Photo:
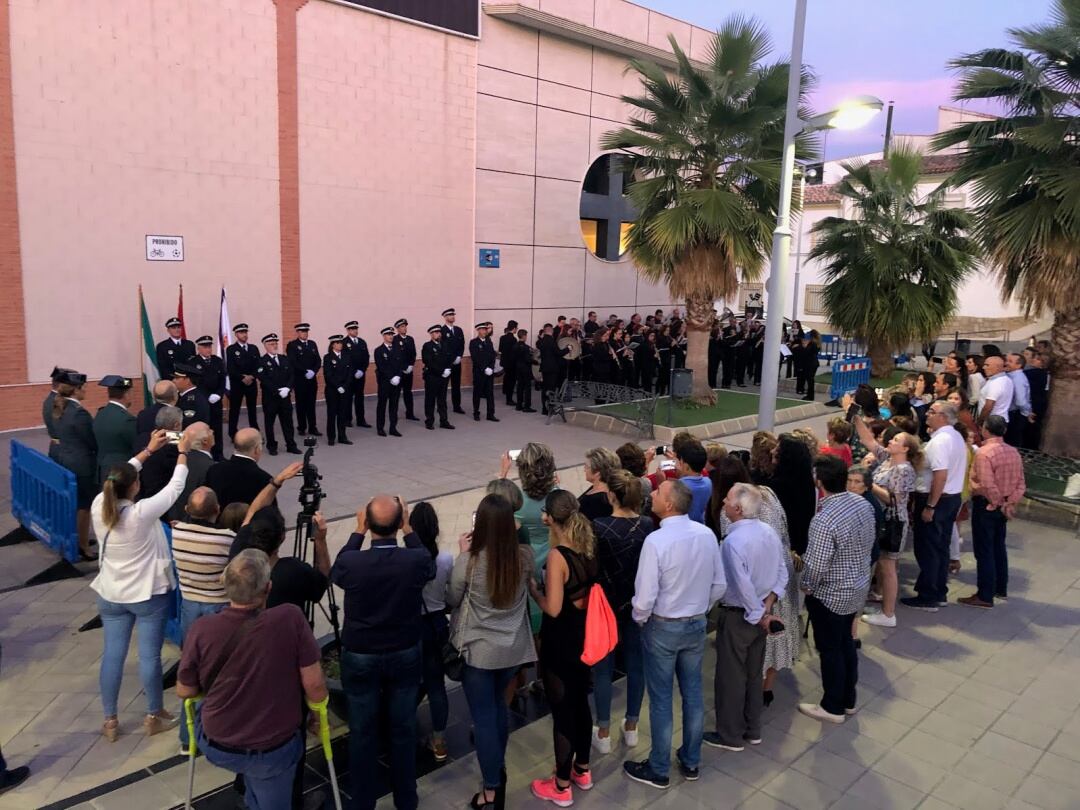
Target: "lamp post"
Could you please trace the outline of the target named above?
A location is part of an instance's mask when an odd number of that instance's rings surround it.
[[[776,226],[774,230],[769,275],[766,289],[768,298],[765,339],[763,354],[764,365],[759,399],[758,430],[772,430],[774,426],[780,364],[780,344],[787,293],[791,238],[791,203],[795,157],[795,138],[803,132],[829,128],[856,128],[866,123],[882,108],[882,101],[865,95],[843,104],[835,110],[804,122],[797,116],[801,85],[802,56],[805,31],[807,0],[796,0],[795,17],[791,52],[781,171],[781,187]]]

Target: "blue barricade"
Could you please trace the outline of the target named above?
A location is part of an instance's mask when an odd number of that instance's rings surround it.
[[[12,512],[19,523],[38,539],[69,562],[74,563],[80,559],[76,521],[77,503],[76,477],[73,473],[41,453],[13,439],[10,444],[10,463]]]
[[[181,639],[180,610],[181,602],[181,592],[178,585],[171,593],[170,603],[168,611],[165,632],[165,638],[180,647]],[[167,522],[163,522],[164,531],[171,551],[172,545],[172,526]],[[178,575],[176,569],[175,558],[172,562],[174,577],[178,583]]]
[[[869,383],[871,371],[870,359],[864,356],[849,359],[835,363],[832,370],[832,381],[830,393],[832,399],[839,399],[846,393],[853,391],[861,384]]]

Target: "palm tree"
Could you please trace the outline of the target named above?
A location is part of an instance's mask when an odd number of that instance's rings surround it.
[[[972,183],[978,221],[976,233],[997,273],[1005,300],[1016,297],[1030,317],[1052,311],[1053,378],[1047,420],[1043,434],[1044,446],[1061,455],[1080,457],[1080,431],[1075,427],[1080,416],[1080,100],[1080,0],[1055,0],[1048,24],[1008,31],[1013,49],[993,48],[956,58],[949,64],[961,72],[955,100],[988,99],[1004,112],[998,119],[963,123],[935,138],[934,148],[960,147],[961,164],[950,181],[956,186]]]
[[[692,63],[673,38],[668,37],[678,65],[672,74],[648,61],[632,60],[629,67],[639,74],[645,95],[621,99],[636,109],[627,127],[608,132],[601,140],[601,148],[623,151],[623,168],[633,174],[627,193],[639,214],[629,236],[629,251],[643,277],[667,283],[673,298],[685,300],[688,344],[687,364],[694,372],[693,400],[711,405],[716,399],[707,382],[707,345],[716,299],[733,297],[739,286],[738,270],[747,281],[758,277],[769,249],[779,195],[779,181],[789,66],[786,62],[762,63],[772,49],[770,38],[760,23],[738,16],[726,20],[711,42],[704,67]],[[797,146],[797,156],[812,158],[812,142],[802,137]],[[812,80],[804,70],[802,89],[804,96]]]
[[[923,158],[919,151],[896,146],[881,163],[844,164],[847,174],[835,189],[853,208],[853,218],[827,217],[812,227],[819,240],[808,256],[825,261],[823,302],[830,322],[837,330],[866,342],[874,377],[886,377],[894,370],[893,352],[926,335],[936,335],[958,306],[957,288],[974,266],[978,246],[967,234],[973,223],[966,211],[945,208],[942,188],[921,196],[919,187]]]

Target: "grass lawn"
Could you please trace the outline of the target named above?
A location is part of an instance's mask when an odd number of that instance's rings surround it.
[[[885,378],[871,378],[870,383],[874,388],[887,388],[901,384],[903,377],[911,371],[908,369],[895,369],[892,374]],[[827,384],[831,384],[832,380],[832,372],[820,374],[816,377],[816,383]]]
[[[686,407],[676,406],[671,409],[671,421],[668,420],[668,397],[658,398],[654,424],[670,427],[685,427],[758,414],[758,394],[722,390],[716,390],[717,400],[715,405],[709,407],[697,406]],[[636,413],[636,406],[629,404],[618,404],[600,407],[597,412],[615,413],[624,416],[633,417]],[[795,399],[777,399],[777,410],[803,405],[803,401]]]

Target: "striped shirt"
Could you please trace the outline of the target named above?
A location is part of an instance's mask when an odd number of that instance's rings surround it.
[[[196,523],[180,522],[173,527],[172,548],[177,570],[182,597],[186,600],[203,603],[229,603],[221,578],[229,559],[229,551],[236,534],[230,530]]]
[[[861,496],[846,492],[827,495],[821,500],[818,512],[810,522],[807,552],[803,557],[805,566],[802,576],[802,587],[833,612],[843,616],[854,613],[863,606],[869,586],[871,549],[875,541],[875,519],[872,507]]]

